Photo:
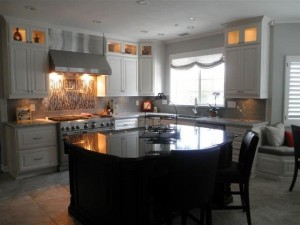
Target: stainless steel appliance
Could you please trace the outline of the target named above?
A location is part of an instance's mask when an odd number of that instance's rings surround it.
[[[58,150],[58,171],[63,171],[68,170],[68,156],[69,155],[65,154],[64,147],[63,138],[69,135],[79,135],[85,133],[89,133],[93,132],[113,130],[114,128],[114,119],[110,116],[93,114],[88,116],[84,115],[79,115],[50,117],[49,120],[57,121],[58,141],[59,139]]]

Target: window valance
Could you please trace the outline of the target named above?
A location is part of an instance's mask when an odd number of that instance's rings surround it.
[[[224,55],[220,54],[209,55],[211,57],[205,56],[205,58],[200,56],[201,57],[195,57],[178,59],[172,60],[171,66],[169,66],[173,69],[180,70],[186,70],[190,69],[195,65],[201,68],[206,69],[212,68],[221,64],[225,62]]]

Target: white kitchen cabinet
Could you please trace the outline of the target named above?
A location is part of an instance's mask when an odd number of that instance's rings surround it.
[[[138,53],[138,44],[136,43],[129,42],[118,40],[111,39],[107,39],[106,42],[106,55],[124,55],[128,56],[137,57]]]
[[[261,39],[260,40],[261,34],[260,35],[261,29],[261,24],[262,23],[258,22],[253,23],[245,21],[246,24],[230,27],[226,29],[225,30],[225,45],[226,47],[237,46],[242,44],[246,45],[251,44],[256,44],[260,43]]]
[[[128,132],[127,134],[121,133],[121,135],[115,134],[112,135],[107,137],[107,143],[108,147],[107,148],[110,154],[122,157],[134,158],[138,157],[139,143],[139,138],[138,131],[134,131],[136,132]]]
[[[47,50],[43,47],[33,46],[33,47],[25,45],[24,46],[20,45],[11,44],[9,47],[10,51],[10,83],[9,98],[39,98],[46,97],[48,93],[48,75],[47,77],[48,59]]]
[[[268,97],[268,83],[269,51],[270,36],[269,19],[265,17],[258,17],[247,20],[239,21],[225,24],[225,47],[226,45],[225,54],[225,98],[248,98],[263,99]]]
[[[31,44],[37,46],[47,46],[47,39],[48,41],[47,32],[47,28],[30,24],[26,24],[13,21],[9,23],[8,29],[9,29],[8,33],[9,43],[24,44]]]
[[[143,43],[143,42],[139,44],[139,95],[144,96],[154,96],[163,91],[162,86],[163,75],[164,71],[164,48],[163,44],[154,42],[148,43]]]
[[[110,64],[112,71],[112,76],[100,77],[96,82],[105,82],[105,91],[99,94],[99,90],[97,95],[99,96],[103,95],[108,96],[138,96],[138,58],[119,56],[107,56],[108,63]],[[99,86],[98,84],[98,90]]]
[[[0,19],[1,23],[1,31],[3,39],[2,47],[3,51],[2,52],[4,72],[4,92],[6,97],[11,99],[36,98],[45,98],[48,94],[48,53],[47,28],[42,26],[33,25],[25,22],[14,19],[1,17]]]
[[[58,161],[57,156],[57,146],[56,127],[53,123],[52,125],[27,126],[21,127],[13,127],[8,125],[5,127],[6,131],[6,147],[9,151],[7,152],[8,158],[8,165],[9,171],[12,176],[16,178],[24,177],[43,173],[52,171],[53,172],[57,170]]]
[[[265,79],[261,77],[260,70],[260,49],[259,45],[251,45],[249,46],[237,47],[233,47],[226,50],[226,79],[225,83],[226,91],[226,96],[229,97],[237,96],[235,97],[243,96],[251,98],[261,98],[266,96],[267,94],[266,84],[262,84]]]

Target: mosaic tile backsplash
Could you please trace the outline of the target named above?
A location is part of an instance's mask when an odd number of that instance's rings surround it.
[[[78,75],[70,77],[61,75],[52,75],[49,80],[50,84],[49,89],[49,94],[48,98],[44,99],[44,103],[46,107],[47,111],[60,111],[67,110],[90,109],[94,109],[96,102],[96,89],[95,78],[92,76]]]

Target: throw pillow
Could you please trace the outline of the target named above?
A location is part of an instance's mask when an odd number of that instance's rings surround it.
[[[285,134],[284,125],[281,123],[280,123],[275,126],[267,126],[265,129],[265,131],[268,143],[271,146],[280,146],[284,144],[284,132]]]
[[[288,147],[294,147],[294,144],[293,135],[291,131],[285,131],[285,140]]]

